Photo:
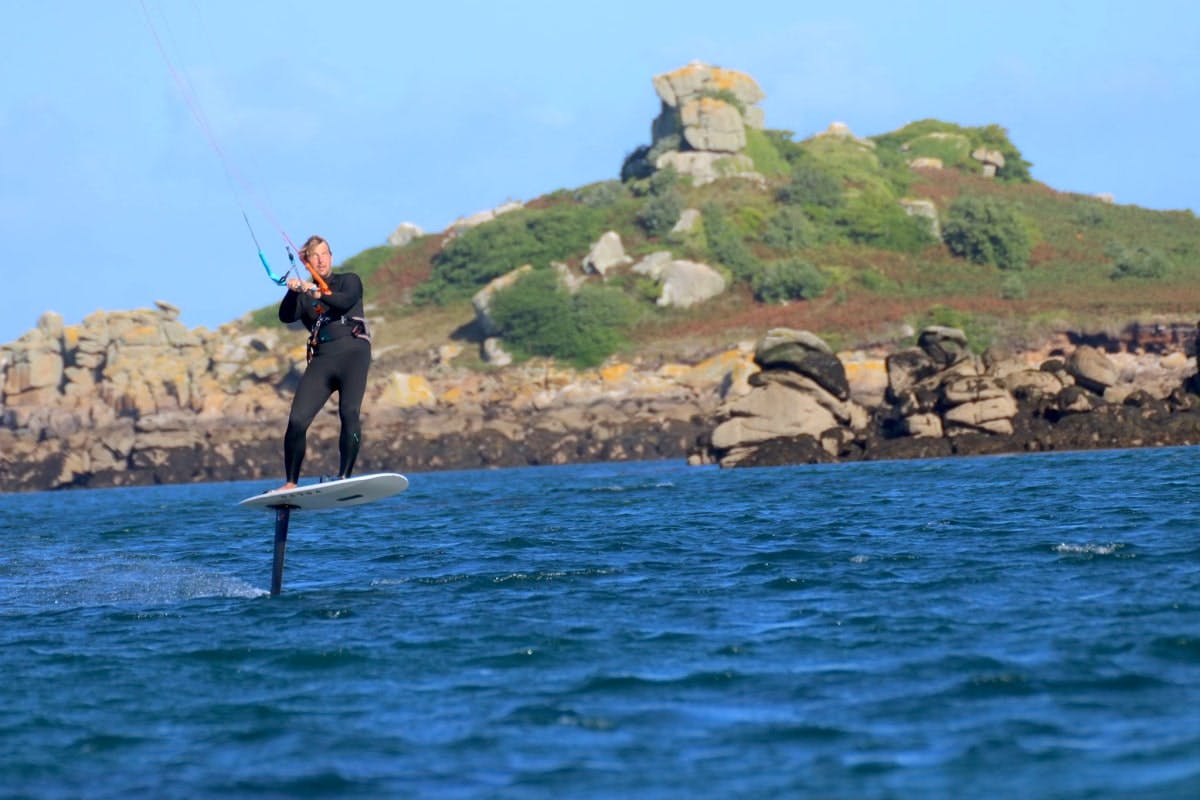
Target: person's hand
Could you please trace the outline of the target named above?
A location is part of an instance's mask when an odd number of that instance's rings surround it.
[[[298,278],[291,278],[287,283],[289,290],[299,293],[310,295],[314,293],[317,289],[316,285],[312,282],[304,281]]]

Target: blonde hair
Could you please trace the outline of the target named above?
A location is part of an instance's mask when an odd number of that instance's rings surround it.
[[[332,257],[332,250],[327,240],[319,235],[313,235],[308,238],[300,249],[299,254],[302,260],[307,261],[311,250],[320,244],[325,244],[330,251]]]

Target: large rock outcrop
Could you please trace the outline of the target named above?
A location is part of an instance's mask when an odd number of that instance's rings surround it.
[[[853,439],[870,422],[868,413],[851,399],[844,367],[825,342],[809,332],[778,328],[768,332],[755,348],[754,362],[761,370],[749,377],[751,391],[724,404],[717,412],[718,423],[711,435],[711,447],[721,466],[733,466],[753,455],[756,448],[766,442],[783,438],[807,437],[820,443],[832,459],[847,440]]]
[[[739,122],[760,129],[765,126],[764,115],[758,105],[766,96],[762,89],[752,77],[742,72],[708,65],[699,61],[694,61],[683,67],[654,77],[653,85],[666,110],[671,108],[681,111],[701,99],[721,99],[723,103],[728,104],[727,99],[719,95],[727,95],[735,101],[735,110],[739,110]],[[695,149],[708,149],[694,144]],[[692,141],[685,130],[685,138]]]
[[[752,161],[744,152],[747,144],[747,128],[763,129],[765,116],[758,104],[766,96],[755,80],[745,73],[697,62],[654,77],[653,84],[661,103],[661,109],[651,126],[651,145],[637,149],[627,162],[623,174],[643,174],[656,170],[672,168],[681,174],[690,176],[694,184],[699,185],[711,182],[721,177],[741,177],[762,181]]]
[[[631,268],[634,273],[647,276],[660,285],[661,289],[655,304],[666,307],[689,307],[715,297],[726,290],[726,280],[719,272],[709,265],[684,259],[675,259],[669,251],[658,251],[645,257]]]
[[[585,273],[598,275],[604,278],[610,270],[631,264],[634,260],[627,255],[619,234],[611,230],[604,233],[593,245],[582,261],[581,266]]]
[[[933,326],[921,331],[916,348],[899,351],[886,359],[889,383],[887,396],[899,418],[902,430],[909,435],[934,438],[966,433],[1012,434],[1012,420],[1017,412],[1016,401],[1001,380],[987,374],[980,360],[972,355],[963,332],[953,328]]]
[[[66,325],[53,311],[42,316],[36,329],[0,350],[0,490],[81,485],[119,485],[123,474],[170,465],[170,472],[189,474],[184,452],[191,458],[204,443],[205,426],[224,426],[231,420],[249,420],[269,408],[273,414],[286,407],[286,397],[303,359],[303,346],[283,348],[280,332],[237,333],[232,325],[215,332],[188,328],[178,321],[179,309],[162,301],[153,309],[91,314],[80,325]],[[237,462],[230,445],[205,451],[210,458],[226,457]]]

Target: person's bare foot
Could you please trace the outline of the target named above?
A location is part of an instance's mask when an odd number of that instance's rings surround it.
[[[297,488],[297,484],[292,482],[287,482],[281,486],[271,491],[276,492]]]

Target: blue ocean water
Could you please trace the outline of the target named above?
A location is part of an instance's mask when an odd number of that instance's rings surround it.
[[[719,471],[662,461],[412,475],[408,493],[370,506],[293,514],[282,596],[269,598],[273,515],[234,506],[268,482],[0,495],[0,796],[5,798],[448,797],[1194,798],[1200,796],[1200,512],[1195,489],[1200,449],[1180,448]]]

